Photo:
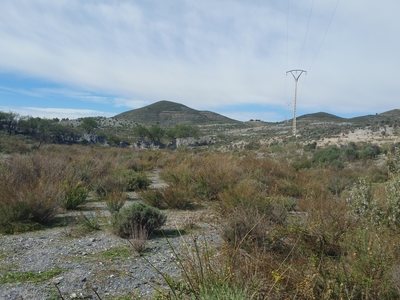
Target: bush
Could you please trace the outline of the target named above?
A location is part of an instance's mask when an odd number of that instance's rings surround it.
[[[165,224],[166,220],[166,216],[157,209],[144,204],[139,203],[135,203],[130,206],[122,209],[121,208],[120,212],[114,215],[113,224],[113,229],[115,233],[119,236],[124,238],[128,238],[132,237],[134,233],[136,228],[142,228],[146,230],[148,234],[151,234],[154,230],[158,229]]]
[[[66,183],[64,186],[64,195],[61,203],[63,207],[64,208],[68,210],[71,209],[75,209],[80,205],[85,203],[88,195],[88,189],[80,182],[74,184],[72,183]]]
[[[107,194],[116,191],[124,191],[126,188],[126,180],[121,176],[110,174],[106,175],[106,176],[98,178],[94,185],[94,189],[98,197],[102,198],[106,197]]]
[[[193,208],[193,203],[191,202],[189,193],[186,190],[179,187],[173,186],[168,186],[168,187],[162,190],[162,192],[163,200],[167,208],[178,209],[189,209]]]
[[[127,197],[125,193],[123,192],[114,191],[107,194],[104,199],[106,203],[108,209],[111,213],[115,213],[119,211],[124,205]]]
[[[160,209],[164,209],[168,208],[167,205],[164,200],[164,196],[162,192],[160,190],[156,189],[148,189],[150,190],[141,191],[140,196],[145,203],[149,205]]]
[[[221,202],[221,207],[223,211],[227,211],[238,207],[241,208],[247,208],[252,207],[264,212],[270,209],[270,204],[267,198],[266,189],[264,185],[259,182],[255,180],[246,179],[241,181],[236,185],[229,188],[219,194],[219,199]]]
[[[367,145],[361,150],[359,155],[361,159],[372,159],[374,158],[381,153],[381,149],[380,148],[378,145]]]
[[[143,173],[138,173],[133,171],[129,171],[124,174],[124,178],[126,181],[126,189],[129,191],[134,191],[146,189],[151,184],[151,180],[147,177],[147,175]]]
[[[175,209],[193,209],[194,205],[191,200],[190,193],[186,191],[184,187],[180,187],[175,185],[171,185],[161,190],[149,190],[141,192],[140,196],[142,197],[143,201],[149,205],[156,207],[160,209],[168,209],[166,208]]]
[[[65,170],[65,165],[61,162],[55,159],[50,162],[47,158],[35,155],[31,155],[27,156],[15,156],[6,161],[0,163],[0,220],[1,228],[12,233],[15,223],[22,222],[27,223],[32,222],[42,224],[48,224],[53,220],[59,209],[59,204],[63,195],[61,185],[62,172],[60,170]]]
[[[314,155],[313,160],[314,163],[318,165],[325,165],[335,163],[340,160],[341,153],[340,149],[336,146],[329,146],[329,147],[317,150]]]

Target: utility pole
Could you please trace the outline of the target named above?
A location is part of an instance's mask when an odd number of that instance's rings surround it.
[[[297,95],[297,88],[299,79],[303,73],[307,74],[307,71],[299,69],[294,69],[296,70],[290,70],[286,72],[286,76],[289,72],[292,75],[295,81],[295,91],[293,105],[293,135],[296,137],[297,132],[296,115]]]

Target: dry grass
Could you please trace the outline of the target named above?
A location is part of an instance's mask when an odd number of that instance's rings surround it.
[[[400,297],[399,277],[400,251],[398,196],[400,189],[398,184],[397,157],[392,157],[389,166],[376,165],[375,161],[347,162],[339,167],[332,165],[296,169],[291,166],[300,152],[290,156],[291,151],[282,150],[275,158],[262,158],[250,152],[235,153],[187,152],[134,152],[124,149],[102,149],[86,147],[47,147],[23,156],[15,154],[0,163],[0,217],[2,228],[11,228],[15,222],[50,223],[59,210],[66,193],[65,182],[84,185],[87,189],[98,190],[100,195],[110,196],[109,205],[117,210],[123,203],[121,195],[126,188],[121,178],[124,173],[146,170],[156,167],[163,167],[162,176],[170,186],[164,190],[144,192],[142,195],[148,203],[158,207],[188,209],[193,204],[215,207],[225,245],[213,254],[204,246],[196,245],[191,255],[181,257],[181,267],[186,271],[183,295],[198,299],[224,294],[234,299],[248,299],[255,295],[255,299],[394,299]],[[147,235],[156,227],[143,227],[141,213],[127,212],[121,230],[123,237],[133,237],[132,243],[138,252],[144,252]],[[373,218],[355,212],[353,203],[349,200],[355,184],[362,175],[370,186],[374,203],[379,209],[373,210]],[[166,221],[158,212],[148,218],[159,227]]]

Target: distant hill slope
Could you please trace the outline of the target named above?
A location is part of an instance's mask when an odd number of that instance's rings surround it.
[[[378,114],[359,116],[351,118],[344,118],[331,114],[324,112],[313,113],[304,115],[297,117],[298,122],[303,123],[342,123],[351,124],[357,126],[365,126],[369,125],[382,123],[391,124],[400,122],[400,109],[395,109]]]
[[[141,108],[128,111],[114,116],[115,119],[133,121],[141,124],[148,125],[159,124],[165,126],[172,126],[178,124],[200,125],[215,124],[240,124],[241,122],[213,112],[205,111],[199,111],[178,103],[163,100]]]
[[[368,115],[356,117],[349,119],[351,122],[359,124],[360,123],[368,123],[385,122],[389,123],[396,122],[400,121],[400,109],[392,109],[394,110],[387,111],[379,114],[373,115]]]
[[[297,118],[299,120],[309,121],[320,122],[342,122],[346,120],[346,119],[340,117],[335,115],[324,112],[318,112],[316,113],[315,113],[303,115]]]

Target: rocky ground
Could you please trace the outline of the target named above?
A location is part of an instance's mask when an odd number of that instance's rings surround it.
[[[220,241],[218,233],[213,224],[215,217],[212,212],[205,208],[192,211],[165,211],[168,217],[167,223],[157,235],[146,242],[146,249],[140,256],[128,241],[113,234],[110,229],[104,203],[98,202],[90,202],[83,209],[58,217],[75,221],[65,226],[60,226],[48,229],[20,234],[0,236],[0,299],[60,299],[58,288],[65,299],[98,299],[96,292],[103,299],[134,299],[138,295],[148,299],[158,288],[166,286],[159,271],[175,278],[181,274],[173,251],[180,253],[191,244],[194,238],[198,236],[204,237],[209,245],[218,245]],[[100,230],[87,231],[78,220],[84,217],[100,223]],[[157,172],[153,172],[151,176],[154,188],[161,187],[165,184],[160,180]],[[134,193],[130,201],[138,201]]]

